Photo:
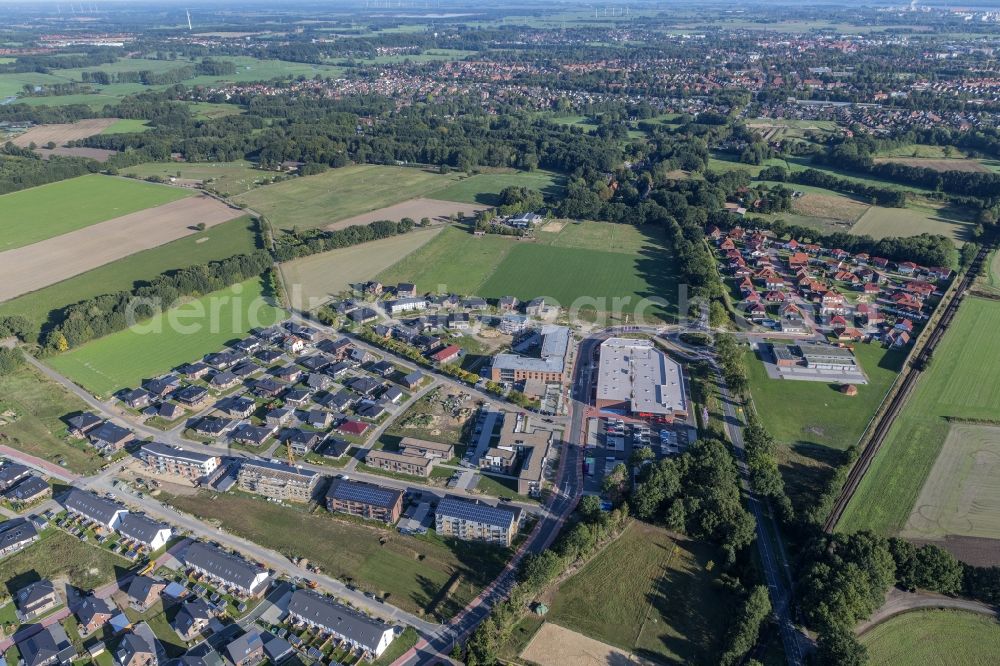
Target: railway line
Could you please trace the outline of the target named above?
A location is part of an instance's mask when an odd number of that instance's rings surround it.
[[[923,370],[943,336],[950,326],[967,291],[977,276],[990,249],[984,245],[979,251],[958,286],[951,301],[947,305],[941,318],[934,326],[923,348],[903,372],[905,373],[899,389],[889,404],[885,412],[875,426],[868,444],[863,450],[850,472],[843,488],[823,528],[828,532],[832,532],[835,528],[885,440],[892,426],[912,392]]]

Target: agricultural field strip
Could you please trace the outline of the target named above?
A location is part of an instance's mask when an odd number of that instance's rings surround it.
[[[138,252],[158,246],[195,232],[191,225],[196,222],[211,227],[243,215],[242,211],[230,207],[208,196],[202,195],[180,200],[99,223],[27,246],[0,253],[0,302],[50,285]]]

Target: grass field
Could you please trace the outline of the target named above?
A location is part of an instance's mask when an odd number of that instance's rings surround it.
[[[26,365],[12,373],[0,376],[0,413],[11,411],[15,417],[0,427],[0,443],[56,464],[64,463],[67,469],[80,474],[88,475],[97,472],[106,461],[86,442],[68,438],[66,424],[61,420],[67,415],[87,409],[87,405],[81,400],[44,376],[32,367]]]
[[[276,506],[262,500],[241,495],[200,493],[195,496],[175,497],[168,500],[171,504],[205,519],[218,521],[229,531],[287,555],[305,556],[330,576],[388,597],[388,602],[405,610],[442,619],[449,618],[479,594],[485,584],[492,581],[506,563],[508,552],[502,548],[468,542],[445,543],[432,534],[425,537],[402,536],[391,530],[336,519],[323,512],[309,514],[299,509]]]
[[[111,134],[131,133],[147,131],[150,127],[145,120],[139,119],[118,119],[115,123],[104,129],[101,133],[106,135]]]
[[[48,319],[52,310],[102,294],[131,289],[136,281],[149,280],[164,272],[252,251],[258,242],[255,226],[246,216],[219,225],[198,233],[130,256],[47,287],[0,304],[0,315],[21,314],[40,324]]]
[[[48,363],[57,370],[96,395],[107,396],[122,388],[139,385],[143,379],[157,376],[180,364],[200,359],[204,354],[221,348],[225,343],[241,336],[254,327],[273,325],[284,317],[284,312],[270,305],[261,298],[262,288],[259,278],[253,279],[180,305],[132,328],[109,335],[49,359]]]
[[[165,179],[176,177],[182,181],[201,182],[208,188],[216,191],[225,196],[232,196],[246,192],[257,187],[264,182],[269,182],[271,178],[277,174],[253,168],[251,162],[241,161],[233,162],[205,163],[148,163],[132,166],[122,170],[124,175],[133,175],[143,178],[158,176]]]
[[[943,417],[995,420],[1000,409],[1000,383],[996,382],[995,369],[1000,366],[1000,342],[994,332],[1000,327],[1000,302],[968,297],[963,303],[949,330],[936,350],[929,370],[922,376],[905,407],[892,428],[838,525],[838,529],[845,532],[869,529],[885,534],[896,534],[903,528],[912,510],[948,435],[949,424]],[[962,479],[953,479],[952,483],[960,483]]]
[[[664,298],[673,308],[676,300],[676,285],[669,258],[654,231],[606,223],[589,222],[584,224],[567,224],[558,232],[538,231],[538,242],[523,242],[496,236],[476,237],[458,228],[448,228],[436,238],[380,274],[377,279],[388,285],[407,280],[415,282],[419,291],[447,291],[493,298],[511,294],[525,301],[538,296],[549,296],[567,308],[579,299],[593,298],[597,301],[581,302],[584,311],[612,312],[616,310],[635,312],[640,300],[647,297]],[[645,313],[655,318],[662,318],[664,310],[652,306]],[[617,307],[614,298],[631,299]]]
[[[512,186],[525,187],[537,190],[547,197],[559,197],[565,186],[565,176],[549,171],[538,170],[530,172],[484,173],[463,178],[433,193],[434,198],[450,201],[495,205],[499,203],[499,194],[504,188]]]
[[[0,247],[0,251],[20,247],[82,228],[107,220],[190,196],[192,192],[147,183],[93,174],[36,187],[0,196],[0,216],[8,221]]]
[[[349,288],[351,284],[367,281],[424,245],[440,233],[442,227],[427,229],[418,229],[409,233],[294,260],[281,265],[281,271],[285,281],[286,293],[291,300],[294,308],[308,311],[313,309],[333,295]]]
[[[275,227],[282,229],[320,227],[347,218],[431,193],[443,187],[455,179],[454,175],[441,175],[415,168],[364,165],[335,169],[319,175],[297,178],[239,195],[235,200],[265,215]]]
[[[712,555],[708,548],[685,541],[675,541],[662,529],[634,521],[619,538],[562,585],[552,601],[546,620],[572,629],[590,637],[654,660],[684,663],[717,663],[726,624],[734,601],[716,582],[717,575],[705,568]]]
[[[945,442],[922,488],[901,535],[913,539],[940,539],[950,535],[996,539],[1000,538],[1000,427],[983,425],[953,424],[949,429]]]
[[[751,350],[747,352],[747,365],[754,404],[764,425],[779,444],[779,457],[789,490],[794,495],[807,495],[814,490],[817,475],[823,474],[838,452],[856,444],[901,368],[905,353],[897,350],[886,350],[875,344],[869,345],[859,344],[855,349],[857,359],[868,379],[868,384],[857,386],[858,396],[846,396],[837,390],[837,384],[770,379],[763,365]]]
[[[0,579],[7,587],[8,591],[16,590],[38,579],[66,576],[70,584],[85,590],[96,588],[113,581],[130,567],[128,560],[96,546],[84,542],[60,530],[52,529],[44,533],[38,542],[0,562]]]
[[[953,610],[922,610],[907,613],[894,617],[866,632],[859,639],[869,650],[869,663],[873,666],[922,666],[930,664],[942,666],[985,666],[996,663],[1000,648],[1000,623],[988,616]]]
[[[913,203],[904,208],[887,208],[876,206],[871,206],[850,231],[854,234],[871,236],[877,239],[895,236],[911,236],[923,233],[940,234],[949,237],[958,244],[969,240],[976,225],[963,210],[953,207],[919,203]]]

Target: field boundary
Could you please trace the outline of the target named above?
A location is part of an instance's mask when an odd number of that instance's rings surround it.
[[[840,520],[891,429],[913,391],[919,378],[923,371],[920,365],[927,362],[954,318],[964,298],[966,292],[978,274],[982,263],[988,254],[988,247],[982,246],[963,277],[959,280],[951,298],[941,312],[941,306],[936,310],[943,313],[933,327],[929,323],[920,336],[927,334],[924,346],[920,348],[920,340],[912,347],[902,370],[887,397],[888,403],[883,402],[872,421],[875,425],[867,442],[860,446],[861,453],[849,472],[845,483],[824,526],[826,532],[832,533]],[[868,434],[867,428],[862,437],[862,443]],[[897,391],[892,395],[893,387]]]

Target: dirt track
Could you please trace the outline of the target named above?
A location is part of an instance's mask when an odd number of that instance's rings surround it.
[[[404,202],[335,222],[324,227],[328,230],[342,229],[354,225],[365,225],[375,221],[384,220],[398,221],[405,217],[409,217],[418,223],[423,217],[427,217],[434,221],[444,222],[450,215],[460,212],[469,215],[490,207],[478,204],[461,203],[425,198],[416,198]]]
[[[119,119],[115,118],[97,118],[78,121],[74,123],[42,125],[34,127],[23,134],[13,139],[14,144],[21,147],[27,147],[33,142],[40,147],[46,145],[49,141],[55,142],[57,146],[62,146],[70,141],[86,138],[100,133]]]
[[[143,250],[155,247],[195,232],[191,227],[201,222],[210,227],[245,214],[207,196],[201,195],[180,200],[113,219],[23,247],[0,253],[0,302],[47,286]]]
[[[893,587],[886,596],[885,603],[869,618],[858,625],[855,629],[856,634],[861,635],[875,626],[895,616],[909,611],[921,609],[947,608],[983,614],[992,616],[996,614],[996,609],[984,603],[972,600],[945,596],[934,593],[921,592],[913,593],[904,591]]]

